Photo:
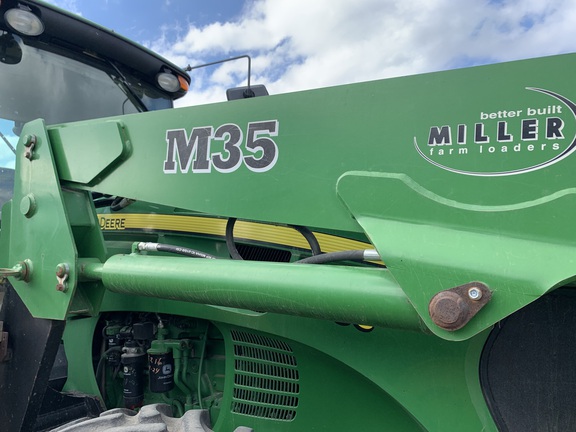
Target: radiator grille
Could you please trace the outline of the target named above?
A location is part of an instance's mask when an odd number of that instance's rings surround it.
[[[232,412],[250,416],[289,422],[295,418],[298,406],[300,389],[297,361],[290,346],[285,342],[269,337],[232,329],[231,334],[234,346],[234,366],[235,370],[232,406]]]
[[[236,246],[239,254],[244,260],[257,261],[286,262],[290,262],[292,254],[288,251],[259,246],[237,244]]]

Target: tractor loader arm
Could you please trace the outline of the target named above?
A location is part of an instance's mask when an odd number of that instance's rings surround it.
[[[572,221],[575,207],[576,94],[571,73],[576,62],[573,54],[276,95],[259,86],[231,89],[229,102],[173,109],[172,101],[185,94],[190,78],[184,70],[110,31],[39,1],[1,2],[0,44],[9,54],[1,63],[0,101],[0,130],[15,153],[13,167],[2,168],[0,255],[3,294],[0,311],[0,420],[7,430],[77,430],[94,423],[104,430],[117,420],[132,425],[160,419],[168,430],[187,424],[199,430],[230,431],[375,430],[406,431],[574,430],[573,379],[576,237]],[[30,13],[42,22],[42,32],[14,28],[8,20],[13,13]],[[52,85],[27,86],[41,64]],[[55,99],[55,81],[63,91]]]

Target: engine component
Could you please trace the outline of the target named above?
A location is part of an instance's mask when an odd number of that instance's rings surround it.
[[[172,353],[170,351],[166,352],[153,352],[149,349],[148,353],[149,369],[149,388],[152,393],[164,393],[174,389],[174,361]]]
[[[152,340],[154,337],[154,324],[148,321],[147,322],[135,323],[132,328],[133,335],[134,339],[142,341],[143,340]]]
[[[142,405],[144,396],[144,380],[143,375],[145,364],[145,354],[141,347],[134,341],[130,340],[125,343],[121,357],[121,361],[123,368],[123,387],[124,403],[126,408],[134,409]]]

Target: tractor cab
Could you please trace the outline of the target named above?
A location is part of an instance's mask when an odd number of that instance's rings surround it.
[[[15,165],[15,149],[24,123],[37,119],[43,119],[47,125],[171,108],[174,100],[185,95],[190,79],[184,71],[153,53],[104,28],[95,25],[76,16],[43,3],[28,1],[2,1],[0,5],[0,113],[0,205],[7,201],[11,193],[13,172]]]

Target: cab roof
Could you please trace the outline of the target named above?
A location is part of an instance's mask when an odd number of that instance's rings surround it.
[[[35,0],[0,0],[0,29],[12,31],[5,21],[5,11],[14,8],[19,8],[28,10],[40,18],[44,26],[44,30],[39,36],[28,36],[20,34],[25,43],[39,47],[53,46],[72,53],[77,56],[89,56],[107,60],[121,66],[140,78],[156,86],[156,76],[162,72],[170,72],[183,78],[186,82],[190,84],[190,77],[184,70],[157,54],[111,30],[91,22],[81,17],[41,1]],[[185,95],[185,90],[172,94],[173,100]]]

